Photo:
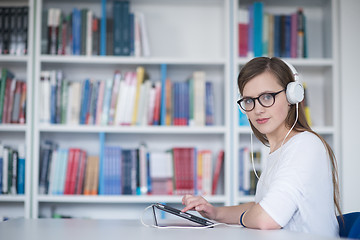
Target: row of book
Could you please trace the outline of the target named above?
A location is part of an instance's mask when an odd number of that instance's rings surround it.
[[[54,142],[46,141],[41,145],[39,180],[39,194],[62,195],[76,195],[80,194],[87,195],[145,195],[150,194],[157,195],[190,194],[213,195],[218,192],[218,185],[223,177],[223,170],[224,152],[220,151],[215,162],[213,152],[209,150],[198,150],[194,148],[173,148],[167,151],[151,151],[142,143],[138,149],[124,149],[118,146],[104,146],[99,156],[88,155],[84,150],[77,148],[59,148]]]
[[[13,123],[24,124],[26,121],[26,82],[21,81],[16,79],[12,72],[5,68],[0,69],[1,74],[0,81],[0,123]]]
[[[27,6],[23,7],[4,7],[0,6],[0,54],[23,55],[27,54],[28,34],[28,21],[29,9]]]
[[[238,34],[239,38],[238,41],[239,51],[238,55],[241,57],[249,57],[270,56],[290,58],[305,58],[308,56],[306,42],[306,18],[301,8],[292,14],[284,14],[280,15],[267,13],[264,12],[264,2],[255,2],[246,8],[240,8],[239,13]]]
[[[16,149],[9,146],[4,145],[0,143],[0,194],[25,194],[25,146],[21,145]]]
[[[248,147],[244,147],[239,149],[239,165],[238,170],[239,168],[238,177],[239,175],[238,189],[240,195],[254,195],[256,191],[257,181],[258,183],[258,177],[260,177],[262,171],[265,167],[266,162],[266,158],[268,154],[268,150],[263,147],[262,149],[255,151],[252,154],[251,151]],[[251,159],[253,156],[253,160]],[[255,173],[256,170],[256,175]]]
[[[63,124],[112,125],[194,125],[199,126],[214,125],[214,91],[212,82],[207,82],[205,72],[200,71],[194,72],[190,78],[183,82],[176,82],[172,83],[170,79],[159,81],[151,81],[143,67],[137,67],[136,72],[125,72],[115,71],[113,79],[100,80],[86,79],[82,82],[76,81],[69,81],[64,78],[62,71],[42,71],[41,75],[39,100],[40,106],[40,123]]]
[[[106,16],[96,17],[93,11],[89,9],[83,9],[73,8],[72,12],[68,14],[57,8],[51,8],[43,12],[42,33],[42,53],[54,55],[104,55],[127,56],[150,56],[150,51],[144,14],[139,12],[131,13],[129,1],[114,1],[112,8],[113,17],[106,18]]]

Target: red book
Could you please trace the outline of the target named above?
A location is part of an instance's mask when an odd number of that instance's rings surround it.
[[[66,173],[65,183],[64,190],[64,194],[71,194],[70,191],[71,177],[73,169],[75,153],[75,149],[71,148],[70,147],[68,157],[68,161]]]
[[[239,56],[242,57],[246,57],[248,52],[248,24],[239,23],[238,26],[238,32],[239,52]]]
[[[218,155],[217,158],[216,165],[215,167],[213,180],[212,185],[212,195],[215,195],[216,193],[218,183],[219,179],[219,178],[223,164],[224,158],[224,152],[225,151],[221,150]]]
[[[162,87],[160,83],[156,83],[155,90],[155,103],[154,112],[153,121],[153,125],[159,125],[160,123],[160,113],[161,95],[161,87]]]
[[[79,169],[80,157],[80,149],[75,149],[75,155],[74,153],[73,164],[70,179],[69,190],[69,194],[75,194],[75,190],[77,182],[76,183],[77,178],[77,174]]]

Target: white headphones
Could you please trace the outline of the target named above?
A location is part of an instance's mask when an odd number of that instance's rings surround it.
[[[289,67],[292,72],[295,81],[293,82],[288,83],[288,84],[286,88],[286,95],[287,99],[290,104],[297,104],[301,102],[304,98],[304,89],[302,85],[299,81],[299,75],[295,67],[286,61],[282,59],[283,62]]]

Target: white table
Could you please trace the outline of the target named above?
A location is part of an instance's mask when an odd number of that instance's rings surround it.
[[[316,240],[323,240],[338,239],[301,233],[297,233],[284,230],[268,230],[270,231],[248,229],[240,227],[231,227],[222,225],[206,229],[160,229],[143,226],[139,220],[101,220],[79,219],[15,219],[9,221],[0,223],[0,240],[7,240],[76,240],[82,239],[89,240],[124,240],[143,239],[166,240],[224,240],[228,239],[235,240],[259,240],[263,239],[270,240]]]

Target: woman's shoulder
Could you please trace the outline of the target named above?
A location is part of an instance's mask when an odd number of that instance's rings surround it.
[[[301,145],[315,146],[322,145],[323,147],[323,144],[321,140],[318,136],[311,132],[307,131],[297,133],[294,137],[293,135],[294,141],[294,142],[299,143],[303,144]]]

